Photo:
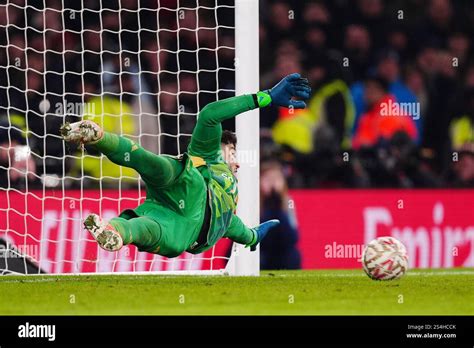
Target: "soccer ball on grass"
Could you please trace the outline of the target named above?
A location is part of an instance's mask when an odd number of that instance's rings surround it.
[[[400,278],[405,274],[408,268],[408,260],[407,251],[404,245],[398,240],[392,237],[379,237],[368,244],[365,249],[362,256],[362,260],[363,269],[370,278],[376,280],[391,280]]]

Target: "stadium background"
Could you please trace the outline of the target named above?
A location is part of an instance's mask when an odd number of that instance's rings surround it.
[[[410,246],[412,266],[431,267],[474,266],[473,188],[474,184],[474,67],[472,42],[474,7],[471,1],[416,1],[349,0],[345,1],[261,1],[260,53],[261,87],[267,89],[288,73],[298,71],[309,78],[313,87],[313,96],[304,112],[267,109],[261,111],[261,173],[262,218],[278,217],[285,223],[262,244],[262,267],[267,268],[357,268],[358,247],[377,234],[392,234]],[[0,80],[0,198],[3,205],[7,200],[6,189],[55,189],[62,180],[70,193],[81,187],[93,190],[103,187],[114,189],[119,183],[136,192],[137,179],[134,173],[97,165],[93,158],[85,159],[82,165],[73,157],[78,149],[64,147],[56,132],[66,113],[68,121],[83,116],[66,112],[61,115],[47,111],[63,99],[94,104],[94,94],[107,93],[112,107],[118,103],[126,106],[120,129],[131,135],[138,135],[136,104],[140,105],[140,124],[147,127],[140,140],[151,151],[174,154],[185,148],[194,124],[196,112],[208,102],[231,95],[234,88],[233,66],[234,62],[233,42],[232,17],[224,7],[215,15],[205,10],[187,11],[182,20],[172,11],[157,11],[157,1],[140,1],[141,11],[135,12],[137,1],[121,1],[119,16],[117,2],[109,1],[99,12],[95,3],[85,1],[82,21],[61,18],[61,1],[48,1],[48,10],[41,11],[43,1],[32,1],[26,15],[16,6],[0,6],[0,24],[9,28],[1,33]],[[407,132],[388,132],[383,140],[377,136],[386,130],[374,129],[369,136],[372,142],[360,144],[359,139],[365,134],[360,123],[380,111],[367,105],[367,84],[384,99],[420,106],[420,118],[402,115]],[[216,19],[225,28],[201,30],[198,35],[184,29],[181,36],[161,30],[160,47],[156,47],[157,15],[162,26],[194,29],[197,25],[213,27]],[[6,150],[11,140],[24,144],[26,136],[33,155],[10,164]],[[18,215],[11,220],[26,228],[23,208],[36,206],[31,197],[20,196],[11,204],[18,204]],[[10,166],[24,167],[27,161],[31,174],[8,176]],[[57,248],[67,257],[69,247],[54,244],[49,257],[57,259]],[[340,246],[356,254],[339,258],[337,252]],[[62,231],[59,222],[49,232],[52,239]],[[217,79],[201,70],[220,68]],[[161,6],[176,8],[176,0],[160,1]],[[82,166],[91,178],[83,181],[78,179]],[[161,123],[161,137],[153,121],[158,113]],[[185,52],[197,47],[211,47],[198,53]],[[80,6],[77,2],[65,0],[68,9]],[[6,206],[2,206],[0,220],[5,222]],[[124,68],[119,62],[128,57],[130,64]],[[44,36],[35,29],[51,28]],[[52,205],[51,213],[65,208]],[[85,54],[75,53],[84,47],[89,48]],[[101,33],[101,24],[112,30]],[[144,92],[137,97],[137,83]],[[38,220],[43,211],[32,212]],[[226,123],[225,128],[233,129],[233,123]],[[381,100],[370,100],[375,106]]]

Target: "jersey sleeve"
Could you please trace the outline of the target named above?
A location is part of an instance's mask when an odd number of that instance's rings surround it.
[[[199,114],[196,126],[193,132],[188,150],[189,155],[201,158],[205,160],[222,162],[221,149],[221,143],[222,129],[221,122],[234,117],[241,113],[251,110],[257,107],[258,105],[253,95],[244,95],[233,97],[211,103],[204,107]]]

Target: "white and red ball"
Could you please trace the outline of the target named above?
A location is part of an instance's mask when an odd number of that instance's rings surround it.
[[[368,244],[365,249],[362,256],[362,260],[363,269],[370,278],[376,280],[391,280],[400,278],[405,274],[408,268],[408,260],[407,251],[404,245],[398,240],[392,237],[379,237]]]

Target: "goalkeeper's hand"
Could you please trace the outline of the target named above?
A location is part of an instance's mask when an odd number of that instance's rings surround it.
[[[302,78],[300,74],[295,73],[287,76],[271,89],[263,92],[270,95],[272,105],[282,106],[287,108],[292,107],[296,109],[302,109],[306,107],[306,103],[301,100],[296,100],[292,98],[299,98],[305,100],[310,98],[311,88],[307,79],[306,78]]]

